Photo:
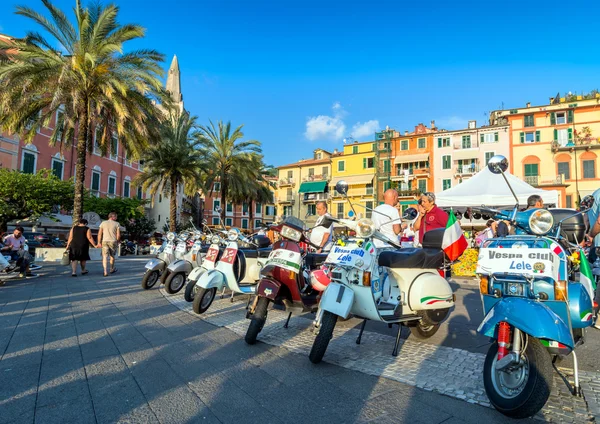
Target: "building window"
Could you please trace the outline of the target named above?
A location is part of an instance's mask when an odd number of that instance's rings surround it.
[[[447,170],[447,169],[451,169],[451,155],[443,155],[442,158],[442,169]]]
[[[556,138],[556,140],[560,146],[566,146],[570,140],[569,139],[569,129],[558,129],[560,130],[555,130]]]
[[[243,203],[242,208],[242,213],[244,214],[248,214],[248,205],[247,203]]]
[[[100,192],[100,181],[101,175],[100,173],[96,171],[92,171],[92,179],[90,188],[92,193],[92,195],[94,195],[99,198]]]
[[[582,161],[583,169],[583,178],[588,179],[595,178],[595,160],[584,160]]]
[[[126,181],[128,180],[124,181],[123,192],[123,197],[128,198],[130,197],[130,181]]]
[[[56,140],[58,141],[62,141],[63,132],[64,124],[64,112],[60,110],[58,110],[56,114],[55,128],[57,133]]]
[[[114,134],[111,139],[111,145],[110,158],[113,160],[118,161],[118,150],[119,146],[118,139]]]
[[[321,154],[320,152],[316,154],[316,159],[318,160],[322,159],[322,152]]]
[[[219,218],[217,217],[213,217],[212,220],[212,225],[219,225]]]
[[[323,179],[327,179],[328,177],[328,169],[325,165],[325,167],[322,167],[322,173]]]
[[[307,214],[312,215],[316,215],[316,204],[308,204],[307,207]]]
[[[366,204],[366,211],[365,209],[366,218],[371,218],[372,216],[373,202],[371,201],[367,201]]]
[[[470,135],[464,135],[466,136],[462,136],[462,148],[465,149],[471,148],[471,139]]]
[[[309,168],[308,172],[308,176],[310,177],[314,177],[314,168]]]
[[[342,203],[338,203],[337,206],[337,218],[339,219],[343,219],[344,217],[344,204]]]
[[[426,138],[419,138],[418,141],[418,147],[419,149],[423,149],[426,148]]]
[[[216,198],[213,202],[213,210],[216,211],[220,208],[220,204],[221,204],[220,200],[216,200]]]
[[[260,203],[256,203],[255,208],[255,212],[258,216],[258,214],[262,214],[262,204]]]
[[[523,143],[530,143],[539,142],[540,138],[539,131],[533,131],[531,132],[527,132],[523,133],[523,131],[520,135],[520,142]]]
[[[352,152],[353,154],[357,154],[358,152],[358,146],[353,146],[352,148]]]
[[[450,145],[450,138],[448,137],[443,137],[445,138],[440,137],[439,139],[438,137],[438,148],[447,147],[451,146]]]
[[[123,160],[125,165],[127,166],[131,166],[131,158],[129,153],[125,148],[123,151]]]
[[[373,185],[374,184],[370,183],[366,185],[366,194],[369,195],[373,195]]]
[[[338,172],[342,172],[345,171],[345,161],[338,161]]]
[[[443,190],[447,190],[447,189],[451,188],[451,179],[444,179],[443,182]]]
[[[94,144],[93,153],[97,155],[101,155],[101,151],[100,142],[102,138],[102,131],[103,131],[101,127],[97,126],[95,130],[94,139]]]
[[[558,175],[562,174],[565,181],[570,179],[570,163],[568,162],[558,162],[557,166],[558,174]]]
[[[213,185],[213,192],[220,192],[220,182],[215,182]]]
[[[275,207],[273,206],[266,206],[265,209],[265,215],[267,216],[271,216],[275,215]]]
[[[114,197],[114,196],[116,193],[116,178],[113,176],[109,176],[108,179],[108,189],[107,193],[109,197]]]
[[[247,218],[243,218],[241,221],[242,230],[243,229],[248,229],[248,220]]]
[[[284,216],[292,216],[293,212],[292,206],[284,206],[283,213]]]
[[[533,185],[537,185],[538,183],[539,169],[539,164],[525,164],[524,167],[524,174],[525,178],[524,179],[526,183]]]
[[[495,152],[485,152],[485,165],[487,166],[490,160],[495,154]]]
[[[387,159],[383,161],[383,172],[387,173],[391,172],[390,160]]]
[[[384,181],[383,186],[383,190],[384,192],[391,188],[391,181]]]
[[[427,192],[427,180],[425,179],[422,179],[418,180],[418,188],[419,192],[423,193]]]
[[[62,180],[63,178],[64,165],[63,161],[56,159],[52,158],[52,174],[56,176],[58,179]]]
[[[566,203],[565,207],[568,208],[572,208],[572,196],[570,195],[566,195]]]
[[[499,139],[498,132],[493,132],[495,133],[489,133],[481,134],[480,139],[481,143],[489,143],[498,142],[498,137]]]
[[[36,166],[37,156],[36,154],[23,151],[22,164],[22,165],[21,169],[23,173],[31,174],[35,174],[36,170]]]
[[[558,125],[565,124],[567,123],[566,114],[565,112],[560,112],[556,113],[556,124]]]
[[[534,121],[534,115],[532,114],[528,115],[525,115],[524,118],[524,127],[531,127],[535,126]]]
[[[401,140],[401,150],[408,150],[409,146],[409,140]]]
[[[225,223],[226,226],[231,227],[232,225],[232,218],[226,218]]]
[[[142,199],[143,195],[143,192],[141,187],[138,187],[137,192],[137,197],[138,199]]]
[[[290,170],[288,172],[288,178],[290,181],[293,177],[293,172],[294,171]]]
[[[374,168],[374,158],[363,158],[363,169],[370,169]]]
[[[233,204],[229,202],[227,202],[226,205],[226,212],[230,213],[233,212]]]
[[[262,221],[260,220],[255,220],[254,227],[255,228],[260,228],[262,225]]]

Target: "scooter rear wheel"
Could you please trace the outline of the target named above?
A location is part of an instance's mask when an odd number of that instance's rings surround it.
[[[211,305],[215,297],[217,289],[215,288],[206,289],[201,287],[197,292],[194,297],[193,304],[193,309],[195,313],[200,314],[204,313]]]
[[[246,334],[245,338],[246,344],[252,345],[256,343],[257,337],[262,330],[266,321],[268,310],[269,299],[263,297],[259,297],[254,313],[251,315],[250,319],[251,321]]]
[[[147,271],[144,275],[142,279],[141,284],[142,288],[146,290],[150,289],[155,285],[159,278],[159,274],[156,270],[154,271]]]
[[[337,322],[338,316],[330,312],[326,311],[323,314],[319,331],[314,341],[309,357],[310,361],[315,364],[320,363],[326,351],[333,334],[333,332]]]
[[[440,327],[440,324],[436,324],[434,325],[426,323],[422,320],[414,325],[409,327],[412,335],[419,339],[427,339],[431,337],[436,334]]]
[[[179,292],[185,285],[186,277],[185,273],[181,272],[175,273],[170,273],[165,282],[165,291],[169,294],[175,294]]]

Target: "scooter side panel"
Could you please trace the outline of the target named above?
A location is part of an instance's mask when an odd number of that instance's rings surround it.
[[[425,310],[447,309],[454,305],[453,294],[452,289],[448,282],[436,272],[428,272],[419,274],[411,284],[408,295],[410,309],[414,311]]]
[[[190,273],[188,277],[188,280],[191,281],[198,281],[199,279],[206,271],[203,267],[195,267]]]
[[[217,290],[221,290],[225,285],[225,277],[221,271],[215,270],[210,270],[201,275],[196,284],[196,287],[207,289],[213,288],[217,288]]]
[[[150,271],[157,271],[161,272],[165,269],[166,265],[166,264],[163,260],[156,258],[150,260],[146,263],[145,268],[146,269]]]
[[[170,264],[169,264],[168,268],[169,272],[174,273],[178,273],[182,272],[186,274],[186,275],[190,273],[192,270],[192,266],[188,261],[180,259]]]
[[[500,300],[488,313],[476,331],[486,336],[494,338],[497,326],[499,322],[507,322],[511,325],[536,338],[556,341],[565,345],[573,350],[574,342],[569,327],[556,313],[542,303],[528,299],[513,297],[505,297]]]
[[[319,307],[323,310],[330,312],[340,317],[347,318],[349,315],[354,302],[354,294],[353,290],[342,284],[331,282],[327,287],[322,296]]]

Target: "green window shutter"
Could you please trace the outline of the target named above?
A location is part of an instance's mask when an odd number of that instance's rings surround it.
[[[551,125],[556,125],[556,116],[555,112],[552,112],[550,115],[551,121]]]
[[[570,143],[573,139],[573,130],[574,129],[570,128],[566,131],[568,131],[568,140]]]
[[[541,131],[537,130],[535,132],[535,141],[538,142],[540,141],[540,132]]]
[[[524,132],[521,132],[520,135],[520,143],[524,143],[525,139],[525,137]]]
[[[495,141],[499,141],[499,136],[498,132],[495,132],[494,135],[494,139]]]
[[[483,143],[484,143],[484,134],[481,134],[480,137],[480,142]]]
[[[35,159],[35,154],[25,153],[23,155],[23,167],[22,171],[23,173],[32,174],[34,173]]]
[[[554,129],[554,136],[553,140],[556,141],[557,141],[558,137],[557,129]]]
[[[575,112],[571,109],[570,108],[567,112],[567,123],[573,123],[574,113]]]
[[[367,159],[365,158],[363,158],[363,169],[366,169],[367,167]]]
[[[441,148],[442,146],[442,138],[438,138],[438,148]]]
[[[52,172],[57,178],[61,179],[62,177],[63,163],[58,161],[53,161],[52,166]]]

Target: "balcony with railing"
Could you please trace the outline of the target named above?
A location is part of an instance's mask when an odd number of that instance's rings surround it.
[[[310,175],[302,178],[302,182],[324,181],[329,181],[331,177],[327,174],[320,174],[316,175]]]
[[[479,148],[479,141],[477,140],[472,139],[472,140],[468,142],[464,141],[458,141],[454,142],[453,146],[455,150],[475,149]]]
[[[471,164],[467,165],[458,165],[456,169],[456,174],[459,175],[470,175],[479,172],[480,168],[480,166],[476,164]]]
[[[421,192],[420,190],[416,189],[409,189],[407,190],[398,190],[398,196],[401,197],[415,197],[420,196]]]
[[[295,201],[294,196],[293,194],[289,194],[278,197],[277,200],[276,198],[277,203],[289,203],[294,204]]]
[[[585,150],[600,149],[600,141],[593,139],[588,140],[579,140],[575,142],[568,142],[566,143],[558,141],[553,141],[551,145],[552,152],[568,151],[579,150]]]
[[[368,187],[370,188],[350,188],[348,191],[347,196],[350,197],[372,197],[374,192],[372,187]],[[339,198],[343,196],[336,191],[334,189],[330,196],[333,198]]]
[[[323,201],[327,201],[329,198],[329,193],[304,193],[303,196],[303,202],[310,202]]]
[[[564,174],[560,174],[557,176],[525,176],[523,179],[525,182],[535,187],[552,186],[561,185],[565,184],[564,179]]]
[[[290,186],[294,186],[295,184],[295,182],[293,178],[283,178],[279,180],[279,187]]]
[[[392,180],[397,180],[405,177],[404,171],[408,171],[408,178],[413,179],[416,177],[424,177],[429,176],[430,172],[430,168],[426,167],[420,168],[397,169],[396,168],[395,174],[392,178]]]

